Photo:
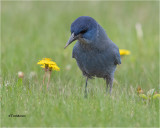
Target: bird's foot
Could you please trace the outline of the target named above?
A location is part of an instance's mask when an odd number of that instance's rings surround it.
[[[87,90],[85,90],[84,94],[84,98],[87,98],[89,96],[87,94]]]

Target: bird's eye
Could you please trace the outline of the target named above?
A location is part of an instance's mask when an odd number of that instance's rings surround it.
[[[87,30],[83,30],[79,33],[83,34],[87,32]]]

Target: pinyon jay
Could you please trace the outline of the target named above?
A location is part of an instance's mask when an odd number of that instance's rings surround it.
[[[98,77],[100,78],[104,78],[106,81],[106,92],[108,88],[108,84],[110,87],[110,95],[111,93],[113,84],[114,74],[117,65],[121,64],[121,59],[119,51],[119,48],[110,40],[105,31],[94,19],[88,16],[81,16],[75,20],[71,25],[71,36],[68,41],[65,47],[65,48],[74,41],[77,40],[77,41],[73,48],[72,57],[76,59],[78,65],[83,74],[86,78],[85,93],[86,96],[87,94],[87,84],[88,78]]]

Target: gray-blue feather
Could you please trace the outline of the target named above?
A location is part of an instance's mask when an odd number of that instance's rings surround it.
[[[73,49],[73,53],[72,54],[73,58],[75,58],[79,67],[82,71],[84,75],[89,77],[90,78],[95,76],[98,77],[106,78],[108,75],[113,76],[115,71],[116,67],[117,64],[121,64],[121,60],[118,47],[109,39],[106,33],[102,27],[93,19],[92,18],[83,16],[76,20],[79,22],[78,25],[83,26],[81,31],[84,29],[85,29],[85,25],[82,24],[85,24],[87,25],[86,26],[86,29],[93,21],[93,24],[89,30],[84,36],[85,38],[88,34],[89,35],[87,38],[78,40],[75,45]],[[71,25],[71,31],[76,33],[80,33],[79,32],[75,26],[76,26],[77,22],[76,21],[71,24],[75,27],[73,27]],[[85,18],[91,20],[86,20],[90,22],[89,23],[86,24],[86,23],[85,20]],[[72,28],[76,28],[75,30]],[[82,17],[82,22],[81,20]],[[94,30],[94,34],[93,32]]]

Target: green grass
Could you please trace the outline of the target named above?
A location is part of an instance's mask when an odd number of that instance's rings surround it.
[[[159,6],[159,2],[93,2],[86,2],[2,2],[1,21],[2,44],[1,51],[1,96],[0,100],[1,108],[1,126],[6,127],[16,127],[21,126],[25,127],[56,126],[70,126],[91,127],[89,126],[101,127],[159,127],[159,99],[149,103],[146,103],[137,95],[136,90],[138,86],[141,86],[145,92],[153,88],[159,92],[159,51],[158,47],[159,37],[159,16],[158,12]],[[122,58],[122,64],[117,69],[115,73],[115,78],[117,82],[114,83],[112,96],[107,96],[105,92],[105,81],[102,79],[97,79],[89,80],[88,87],[88,99],[84,98],[84,89],[85,79],[78,68],[75,60],[71,58],[72,54],[72,50],[74,43],[64,50],[64,47],[70,35],[70,26],[73,21],[81,15],[87,15],[96,19],[107,32],[108,36],[121,48],[127,49],[131,51],[131,55]],[[62,70],[59,72],[53,72],[48,92],[46,88],[40,89],[42,82],[44,71],[35,63],[45,57],[52,58]],[[137,38],[135,26],[138,22],[142,24],[143,36],[141,40]],[[19,80],[17,75],[18,71],[23,71],[25,76],[22,82]],[[7,116],[11,114],[17,114],[26,115],[26,117],[20,118],[12,118]],[[30,78],[30,72],[35,72],[36,76]]]

